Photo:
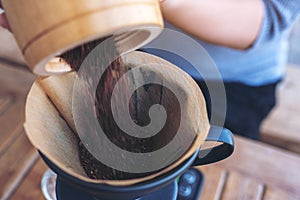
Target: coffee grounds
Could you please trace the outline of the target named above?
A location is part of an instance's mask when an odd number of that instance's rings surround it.
[[[119,57],[108,66],[102,66],[103,62],[107,61],[114,54],[118,52],[112,46],[107,49],[106,55],[102,55],[103,57],[99,58],[91,56],[92,60],[88,60],[84,63],[88,65],[88,70],[94,70],[91,66],[102,67],[107,67],[102,79],[100,81],[97,88],[95,105],[99,122],[106,135],[114,142],[114,138],[123,136],[118,134],[119,131],[115,128],[116,125],[111,123],[112,119],[112,114],[109,107],[111,99],[111,94],[115,84],[119,79],[129,68],[123,65],[121,58]],[[79,159],[84,170],[88,177],[92,179],[113,180],[118,180],[136,178],[147,175],[149,173],[142,173],[144,174],[122,172],[105,165],[99,161],[90,153],[79,139],[78,147],[79,155]],[[62,61],[67,62],[73,70],[78,72],[84,60],[87,56],[95,47],[108,38],[108,37],[87,43],[62,54],[60,57]],[[136,145],[131,141],[127,146],[131,147]],[[132,100],[130,104],[130,110],[133,110]],[[84,72],[87,76],[94,71],[87,72]],[[124,87],[122,91],[127,91]],[[119,140],[123,141],[124,137]]]
[[[106,180],[122,180],[138,178],[146,176],[152,173],[129,173],[120,171],[107,166],[97,160],[86,148],[81,141],[78,144],[79,155],[79,159],[83,168],[85,172],[88,176],[89,178],[99,180],[97,179]]]
[[[180,106],[176,97],[169,89],[156,84],[147,84],[142,87],[137,89],[131,97],[128,97],[129,89],[127,84],[121,85],[122,94],[118,94],[120,99],[117,101],[119,105],[116,107],[111,108],[111,101],[113,89],[120,78],[134,66],[125,65],[120,57],[117,58],[118,53],[113,45],[107,46],[103,56],[103,52],[100,53],[101,56],[92,56],[83,63],[90,66],[88,66],[89,71],[83,72],[89,79],[92,72],[102,66],[106,69],[97,86],[95,105],[98,122],[109,140],[120,148],[124,150],[136,153],[145,153],[157,150],[169,143],[173,138],[177,132],[180,122]],[[116,109],[116,113],[118,114],[118,106],[125,107],[129,106],[130,117],[138,126],[144,126],[150,123],[148,112],[150,107],[155,104],[160,104],[165,108],[168,114],[166,124],[161,131],[163,133],[172,133],[170,134],[163,134],[159,133],[149,138],[137,138],[123,132],[117,125],[112,114],[112,109]],[[113,180],[122,180],[143,177],[151,173],[130,173],[119,171],[105,165],[96,159],[86,148],[80,140],[78,144],[79,155],[79,159],[84,170],[88,177],[92,179]],[[84,60],[87,56],[99,44],[109,38],[104,38],[84,44],[65,53],[60,56],[61,60],[66,62],[73,70],[78,72]],[[124,105],[125,98],[129,98],[129,105]],[[133,81],[132,77],[128,77],[126,81]],[[103,66],[103,63],[108,63],[112,63],[108,66]],[[115,60],[109,60],[113,57],[117,57]],[[86,131],[88,135],[89,130]],[[105,149],[100,149],[104,151]]]

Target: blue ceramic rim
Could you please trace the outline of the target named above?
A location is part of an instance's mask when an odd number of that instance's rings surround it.
[[[44,155],[39,151],[40,155],[46,164],[61,178],[76,187],[84,188],[87,190],[97,192],[97,191],[106,193],[109,192],[131,192],[145,190],[152,190],[150,189],[164,185],[173,181],[187,170],[191,166],[192,166],[194,161],[197,157],[199,152],[198,148],[195,153],[181,164],[175,168],[166,173],[154,178],[154,179],[149,180],[139,183],[127,186],[114,186],[106,184],[101,183],[97,184],[98,183],[92,183],[81,180],[71,175],[59,168],[54,164]]]

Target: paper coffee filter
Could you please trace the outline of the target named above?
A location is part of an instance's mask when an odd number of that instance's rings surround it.
[[[72,97],[73,87],[76,76],[76,72],[72,72],[59,76],[53,76],[45,78],[38,78],[37,81],[39,84],[49,97],[55,106],[56,108],[63,117],[64,119],[76,135],[76,130],[73,118],[72,109]]]
[[[123,56],[124,62],[133,66],[137,66],[146,62],[155,62],[166,67],[165,69],[153,68],[147,68],[144,70],[151,70],[156,73],[161,74],[173,84],[177,84],[175,76],[182,74],[178,78],[178,86],[183,88],[186,92],[189,100],[185,106],[186,112],[189,114],[185,120],[187,130],[194,130],[194,133],[186,133],[194,135],[195,138],[189,150],[177,160],[169,166],[158,172],[141,178],[126,180],[98,180],[90,179],[85,173],[79,161],[78,142],[79,140],[74,128],[74,120],[72,114],[72,96],[74,81],[76,77],[75,72],[63,75],[37,79],[33,85],[27,97],[26,110],[26,121],[24,125],[27,135],[33,145],[39,150],[52,162],[65,172],[77,178],[87,182],[96,183],[103,183],[118,186],[124,186],[138,183],[152,179],[168,172],[178,166],[191,156],[201,145],[206,137],[209,129],[209,123],[207,118],[204,98],[198,86],[188,75],[172,64],[155,56],[139,52],[132,52]],[[199,117],[199,112],[202,115]]]
[[[85,173],[80,165],[77,148],[76,149],[78,138],[74,135],[72,131],[56,109],[42,88],[37,81],[33,85],[28,95],[25,112],[26,120],[24,127],[27,135],[32,144],[52,161],[56,165],[65,171],[72,175],[79,176],[85,176]]]

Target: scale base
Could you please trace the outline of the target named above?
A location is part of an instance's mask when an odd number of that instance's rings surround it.
[[[199,199],[203,184],[204,180],[203,174],[198,169],[191,168],[186,172],[177,180],[172,182],[168,185],[160,189],[145,196],[137,198],[136,200],[195,200]],[[90,200],[106,200],[105,197],[100,199],[95,197],[91,194],[80,190],[63,181],[63,180],[56,176],[56,174],[50,170],[46,171],[42,180],[42,188],[44,195],[46,199],[57,200],[65,200],[69,199],[76,200],[83,200],[81,199]],[[52,189],[56,187],[56,191]]]

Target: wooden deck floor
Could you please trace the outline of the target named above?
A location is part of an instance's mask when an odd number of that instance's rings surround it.
[[[36,151],[26,137],[23,127],[24,118],[25,100],[27,93],[34,79],[34,76],[15,67],[8,64],[2,63],[0,65],[0,142],[0,196],[4,199],[10,197],[23,181],[25,177],[39,158]]]

